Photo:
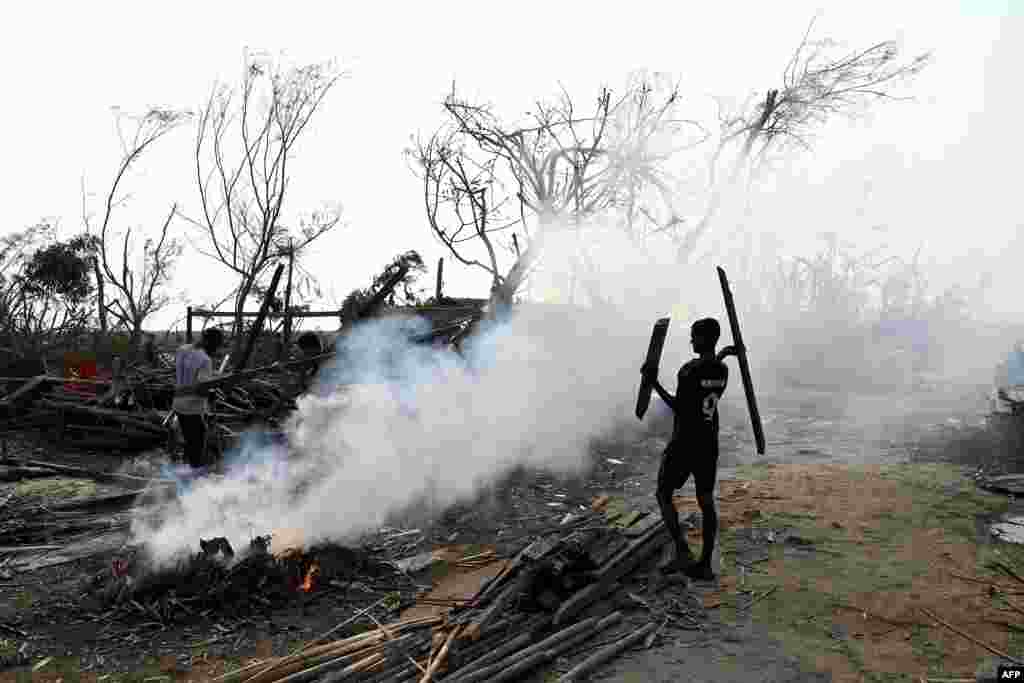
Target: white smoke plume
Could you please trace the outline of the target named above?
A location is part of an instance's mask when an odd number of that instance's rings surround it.
[[[632,324],[608,312],[584,312],[567,306],[523,304],[510,319],[484,326],[467,344],[463,354],[409,342],[424,320],[383,319],[363,324],[339,342],[337,363],[321,370],[319,390],[302,398],[287,427],[287,446],[250,433],[230,459],[225,478],[200,481],[179,497],[157,526],[139,516],[132,527],[137,541],[145,543],[157,561],[169,560],[182,550],[197,547],[199,539],[225,535],[235,548],[246,548],[252,536],[296,528],[306,545],[324,539],[343,540],[382,524],[389,515],[426,496],[440,507],[472,497],[514,466],[525,465],[563,474],[578,472],[586,465],[588,440],[635,421],[632,414],[642,359],[652,320]]]

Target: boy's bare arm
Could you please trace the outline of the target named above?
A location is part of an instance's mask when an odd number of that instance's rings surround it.
[[[731,345],[723,348],[717,353],[717,358],[720,362],[729,356],[738,356],[744,349],[744,347],[739,345]]]

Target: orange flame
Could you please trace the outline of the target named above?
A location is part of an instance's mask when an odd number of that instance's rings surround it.
[[[314,584],[314,579],[319,573],[319,565],[315,562],[313,562],[307,571],[304,579],[299,589],[307,593],[313,590]]]

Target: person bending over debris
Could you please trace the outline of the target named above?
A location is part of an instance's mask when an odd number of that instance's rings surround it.
[[[674,425],[672,437],[662,456],[657,483],[657,499],[666,527],[675,543],[675,557],[663,571],[683,570],[687,576],[697,579],[714,579],[711,563],[718,523],[714,494],[719,450],[718,435],[719,430],[718,403],[728,383],[728,367],[721,361],[729,355],[738,355],[737,347],[727,346],[716,355],[714,351],[722,329],[713,317],[697,320],[691,327],[691,345],[699,357],[684,364],[678,373],[678,388],[675,397],[668,393],[657,379],[657,370],[645,363],[640,372],[674,413]],[[695,561],[681,529],[677,511],[672,502],[674,491],[683,487],[692,473],[695,481],[697,501],[702,514],[702,550],[700,559]]]
[[[200,468],[206,465],[207,401],[206,396],[188,395],[178,395],[174,398],[173,409],[177,415],[184,442],[184,458],[187,464],[193,468]],[[175,362],[176,384],[179,388],[210,380],[214,374],[211,357],[223,344],[223,332],[216,328],[210,328],[203,331],[201,340],[194,344],[185,344],[177,350]]]

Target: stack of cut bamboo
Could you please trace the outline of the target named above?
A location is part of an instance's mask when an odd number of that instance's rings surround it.
[[[394,668],[396,664],[403,669],[405,665],[421,667],[422,655],[428,651],[432,640],[431,627],[442,625],[443,617],[422,617],[380,626],[376,629],[341,640],[320,644],[314,641],[300,651],[290,655],[262,660],[214,679],[214,683],[270,683],[279,682],[297,683],[314,680],[327,673],[334,672],[334,680],[371,680],[366,674],[378,674]]]

